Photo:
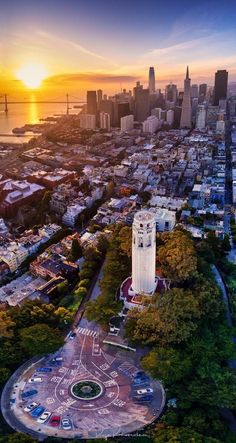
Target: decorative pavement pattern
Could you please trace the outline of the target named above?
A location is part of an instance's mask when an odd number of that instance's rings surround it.
[[[136,403],[132,396],[136,391],[144,386],[134,388],[132,382],[132,375],[139,369],[134,363],[134,354],[127,351],[119,351],[113,348],[109,348],[109,354],[102,346],[97,332],[86,328],[77,327],[75,340],[68,339],[60,352],[46,357],[35,363],[25,370],[14,382],[12,386],[10,405],[8,409],[8,414],[4,414],[9,424],[12,425],[10,415],[14,418],[14,427],[25,432],[26,427],[30,434],[38,437],[47,435],[68,438],[93,438],[114,436],[127,434],[139,430],[153,421],[161,414],[165,401],[164,390],[159,382],[151,381],[150,385],[154,392],[152,403]],[[22,409],[32,402],[36,402],[54,415],[58,415],[62,418],[70,418],[72,425],[72,430],[62,430],[61,426],[53,427],[48,423],[40,424],[26,412]],[[84,400],[75,398],[71,392],[71,388],[76,382],[87,379],[97,381],[102,387],[102,395],[94,400]],[[22,401],[22,393],[36,388],[38,393],[26,400]],[[48,373],[40,373],[36,370],[40,367],[51,367],[52,371]],[[29,379],[34,376],[42,377],[42,382],[29,383]],[[56,365],[51,362],[54,357],[59,357],[63,358]]]

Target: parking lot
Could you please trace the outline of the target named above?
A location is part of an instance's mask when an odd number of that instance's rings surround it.
[[[127,351],[118,351],[114,348],[104,348],[101,344],[98,333],[91,329],[78,327],[74,339],[68,339],[63,348],[57,354],[48,356],[42,359],[22,373],[14,384],[11,396],[11,412],[17,421],[19,430],[21,425],[31,431],[37,436],[44,435],[58,436],[68,438],[80,437],[85,438],[91,438],[121,435],[139,430],[157,418],[163,409],[165,400],[163,389],[160,384],[149,379],[146,375],[137,378],[135,383],[134,376],[139,369],[134,362],[134,354]],[[80,383],[82,387],[87,381],[100,391],[94,398],[78,398],[73,393],[73,386]],[[48,412],[48,418],[43,424],[37,421],[39,417],[31,417],[37,406],[40,406],[39,413]],[[32,403],[36,403],[32,412],[23,410]],[[21,395],[33,391],[32,395],[23,399]],[[51,368],[46,370],[40,371],[39,368]],[[67,424],[67,428],[63,428],[63,423]],[[86,386],[87,391],[92,390]],[[32,377],[33,381],[29,382]]]

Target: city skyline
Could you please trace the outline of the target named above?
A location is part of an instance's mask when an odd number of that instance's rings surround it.
[[[182,88],[186,65],[190,65],[192,82],[214,84],[214,74],[217,69],[226,69],[229,73],[229,81],[236,81],[236,64],[234,54],[234,44],[236,33],[234,24],[236,16],[232,1],[228,2],[227,8],[223,9],[219,1],[201,1],[189,8],[189,3],[184,0],[177,7],[175,1],[167,5],[149,0],[145,5],[145,12],[142,6],[131,1],[127,4],[122,1],[118,5],[106,0],[81,3],[71,1],[69,6],[65,8],[62,1],[58,1],[56,6],[44,1],[32,3],[26,0],[19,3],[13,0],[2,6],[0,25],[1,44],[0,49],[2,63],[0,67],[1,80],[0,85],[1,90],[9,92],[27,90],[20,80],[19,71],[29,64],[36,63],[43,69],[42,79],[46,78],[40,91],[51,92],[63,89],[83,91],[100,87],[112,93],[124,87],[131,88],[138,79],[147,86],[148,80],[147,73],[149,66],[154,66],[155,70],[157,87],[162,88],[171,81]]]

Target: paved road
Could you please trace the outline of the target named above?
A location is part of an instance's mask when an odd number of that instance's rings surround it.
[[[233,328],[233,324],[230,309],[227,291],[221,276],[218,270],[215,265],[212,265],[212,270],[214,274],[217,285],[220,287],[222,293],[222,297],[225,307],[226,317],[229,328]],[[222,416],[227,420],[229,424],[229,428],[235,433],[236,433],[236,418],[230,409],[224,408],[221,411]],[[236,369],[236,359],[231,359],[228,364],[231,369]],[[233,343],[236,343],[236,338],[232,336],[232,339]]]
[[[96,282],[94,286],[90,297],[89,300],[93,300],[97,298],[100,293],[100,286],[99,288],[100,281],[103,275],[103,267],[102,267],[98,275]],[[79,323],[79,326],[84,328],[88,328],[94,330],[94,331],[98,331],[99,329],[98,325],[94,322],[90,322],[84,317],[82,317]]]
[[[67,339],[66,344],[55,354],[62,356],[63,361],[60,367],[53,367],[53,371],[48,374],[43,374],[43,382],[32,385],[27,382],[37,371],[37,367],[50,365],[51,356],[44,357],[39,364],[35,357],[33,367],[28,362],[16,371],[6,385],[2,397],[2,412],[9,425],[20,432],[27,433],[36,438],[43,441],[47,435],[69,438],[79,437],[84,438],[104,437],[130,433],[142,428],[155,420],[161,413],[165,404],[165,393],[161,383],[154,381],[150,382],[155,394],[152,403],[136,404],[133,399],[132,374],[139,369],[139,360],[137,354],[115,348],[111,349],[103,346],[102,340],[99,336],[99,327],[94,323],[82,318],[76,328],[76,336],[74,340]],[[21,397],[21,392],[30,388],[35,388],[39,391],[35,398],[30,398],[29,403],[33,401],[38,402],[51,412],[71,419],[73,424],[73,430],[66,431],[46,425],[40,425],[23,411],[24,404]],[[77,400],[72,395],[71,388],[74,383],[85,378],[99,381],[102,386],[102,395],[98,399],[88,402]],[[100,291],[99,284],[103,271],[103,267],[99,273],[91,293],[92,300],[98,296]],[[9,406],[9,398],[15,397],[15,404]]]
[[[9,398],[12,394],[12,382],[2,401],[4,405],[3,413],[9,424],[22,432],[26,432],[35,437],[43,439],[46,435],[67,438],[93,438],[123,435],[136,431],[153,422],[162,412],[165,402],[165,394],[160,382],[150,380],[150,386],[154,392],[153,402],[138,404],[133,397],[140,387],[134,388],[132,384],[132,375],[139,369],[135,362],[135,353],[121,352],[114,348],[107,351],[103,349],[102,342],[95,331],[79,326],[75,340],[68,340],[61,350],[54,355],[64,358],[59,367],[51,364],[52,355],[44,358],[27,368],[23,373],[19,370],[14,376],[14,392],[15,404],[9,407]],[[61,417],[70,419],[72,423],[72,430],[68,431],[58,428],[53,428],[47,424],[41,425],[22,409],[33,401],[40,403],[48,411]],[[91,400],[82,400],[75,397],[71,391],[74,384],[85,380],[91,380],[100,384],[101,394],[98,398]],[[43,382],[31,384],[27,381],[37,372],[37,368],[43,366],[52,366],[52,372],[41,375]],[[37,394],[28,401],[22,401],[22,393],[33,388],[38,390]]]

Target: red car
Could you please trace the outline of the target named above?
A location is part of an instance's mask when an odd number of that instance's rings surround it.
[[[53,414],[49,421],[49,425],[51,425],[53,427],[58,427],[60,423],[60,416],[54,415]]]

